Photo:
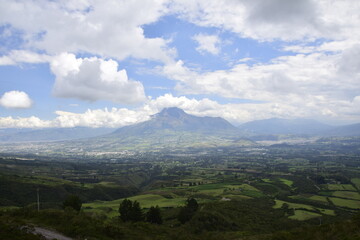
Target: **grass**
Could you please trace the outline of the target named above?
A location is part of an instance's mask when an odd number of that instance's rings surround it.
[[[281,178],[279,180],[286,185],[290,187],[292,187],[293,183],[293,181],[287,179]]]
[[[251,199],[251,197],[242,195],[238,195],[228,194],[223,196],[225,197],[232,200],[238,200],[247,199]]]
[[[335,211],[330,209],[318,209],[320,210],[322,214],[333,216],[336,216]]]
[[[356,185],[356,186],[360,191],[360,178],[353,178],[352,177],[351,182]]]
[[[353,191],[357,191],[357,189],[355,189],[353,185],[349,184],[342,184],[342,185],[344,189],[344,190]]]
[[[302,194],[300,195],[290,196],[290,198],[295,199],[302,200],[306,200],[304,201],[309,200],[316,201],[326,203],[328,203],[327,197],[325,196],[314,195],[308,194]]]
[[[187,198],[192,195],[204,195],[197,198],[198,202],[205,202],[212,198],[220,199],[225,196],[231,199],[247,199],[255,197],[262,197],[263,193],[254,187],[248,184],[238,184],[238,185],[226,183],[217,183],[213,184],[207,184],[184,188],[185,193],[180,196],[176,194],[176,191],[182,189],[181,187],[173,188],[167,188],[150,191],[148,193],[130,197],[128,199],[139,202],[142,208],[149,208],[157,205],[162,208],[183,206]],[[97,201],[83,204],[83,208],[86,212],[101,213],[106,215],[109,217],[118,216],[118,210],[120,203],[123,199],[119,199],[112,201]]]
[[[252,197],[259,197],[263,195],[259,190],[252,186],[247,184],[241,184],[237,185],[225,183],[217,183],[213,184],[209,184],[199,185],[191,188],[189,189],[193,189],[198,193],[205,194],[213,196],[221,196],[225,194],[235,194],[246,195]]]
[[[295,203],[288,202],[280,200],[275,200],[275,206],[274,204],[273,208],[281,208],[284,203],[287,203],[289,206],[289,208],[294,208],[296,213],[296,211],[299,211],[307,210],[312,211],[320,211],[322,214],[335,216],[335,212],[333,210],[320,208],[316,208],[310,205]],[[321,214],[315,213],[313,213],[319,215]],[[301,213],[300,211],[299,215]]]
[[[273,181],[267,178],[265,178],[261,180],[267,183],[272,183]]]
[[[328,202],[327,197],[324,196],[314,195],[308,198],[311,200],[323,202],[327,202],[326,203]]]
[[[350,208],[355,209],[360,209],[360,201],[345,199],[333,197],[328,198],[330,199],[333,204],[337,206]]]
[[[289,219],[297,220],[302,221],[303,221],[318,217],[321,217],[321,214],[316,213],[307,211],[305,210],[295,210],[294,215],[290,216]]]
[[[293,203],[288,202],[280,200],[275,200],[276,203],[275,204],[274,208],[281,208],[284,203],[287,203],[289,206],[289,208],[296,208],[294,209],[301,208],[311,210],[312,210],[316,209],[312,206],[303,204]]]
[[[8,211],[16,209],[19,209],[21,207],[13,206],[0,206],[0,211]]]
[[[360,194],[356,192],[344,191],[337,191],[333,192],[332,196],[337,197],[351,199],[356,200],[360,200]]]
[[[133,201],[137,200],[142,208],[150,208],[151,206],[168,207],[175,207],[185,205],[185,197],[170,198],[166,198],[160,195],[152,194],[144,194],[128,198]],[[123,199],[118,199],[113,201],[97,201],[89,203],[84,203],[83,206],[84,211],[87,212],[102,213],[110,217],[119,216],[118,209]]]
[[[333,191],[356,191],[356,189],[350,184],[327,184],[327,189]]]

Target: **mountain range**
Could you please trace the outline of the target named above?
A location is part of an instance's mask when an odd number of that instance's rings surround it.
[[[0,142],[32,142],[55,141],[70,140],[74,139],[87,138],[98,136],[110,133],[115,130],[112,128],[100,128],[78,127],[71,128],[56,128],[34,129],[28,129],[24,128],[22,129],[16,128],[0,129]]]
[[[174,108],[166,108],[157,114],[153,115],[150,120],[132,125],[123,127],[109,134],[100,137],[94,138],[89,142],[97,143],[101,142],[101,149],[111,150],[118,149],[153,149],[200,147],[238,146],[253,145],[252,141],[244,137],[240,129],[237,128],[222,118],[218,117],[198,117],[186,113],[181,109],[173,107]]]
[[[19,142],[42,141],[53,141],[83,139],[79,142],[87,141],[94,145],[112,149],[120,146],[131,148],[135,146],[148,147],[185,146],[189,147],[194,146],[210,146],[251,144],[250,138],[255,140],[260,136],[276,136],[280,135],[309,136],[318,136],[323,137],[338,136],[342,137],[353,136],[360,136],[360,123],[356,124],[340,126],[332,126],[310,119],[285,119],[275,118],[248,122],[236,127],[224,119],[219,117],[199,117],[188,114],[181,109],[174,107],[170,108],[166,108],[151,117],[150,120],[127,126],[118,129],[104,128],[90,128],[86,127],[66,128],[30,129],[0,129],[0,142]]]

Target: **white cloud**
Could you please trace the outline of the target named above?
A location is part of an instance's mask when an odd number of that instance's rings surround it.
[[[108,109],[104,109],[88,110],[82,114],[60,111],[56,111],[57,116],[52,122],[53,126],[60,127],[74,127],[78,126],[95,127],[121,127],[127,125],[132,124],[149,119],[149,116],[146,111],[137,111],[131,110],[124,108],[119,109],[117,108],[113,108],[109,111]]]
[[[0,66],[7,65],[15,65],[16,63],[15,61],[8,56],[1,56],[0,59]]]
[[[184,19],[201,26],[210,27],[215,27],[228,30],[238,34],[243,37],[247,37],[263,41],[271,41],[275,39],[279,39],[287,41],[300,40],[312,40],[321,38],[337,40],[350,39],[359,39],[360,35],[357,30],[360,23],[360,19],[358,15],[360,8],[356,1],[350,0],[346,1],[338,0],[305,0],[301,1],[275,0],[270,1],[264,0],[249,1],[245,0],[207,1],[205,0],[186,0],[182,1],[173,1],[171,11],[178,14]]]
[[[167,40],[160,38],[145,38],[142,26],[148,24],[155,22],[167,12],[166,1],[160,0],[155,1],[149,0],[140,1],[110,0],[105,3],[101,0],[85,1],[72,0],[68,1],[12,1],[0,0],[0,24],[5,24],[9,25],[13,28],[23,32],[22,37],[27,48],[33,48],[46,51],[47,54],[56,55],[62,52],[66,52],[81,53],[85,52],[90,53],[104,57],[110,57],[122,60],[128,57],[132,57],[142,59],[147,59],[165,62],[172,58],[173,50],[167,47]]]
[[[26,118],[1,117],[0,118],[0,128],[45,128],[52,127],[51,121],[42,120],[37,117],[33,116]]]
[[[32,105],[32,101],[28,95],[25,92],[21,91],[8,91],[10,92],[5,92],[0,99],[0,106],[7,108],[19,108],[17,109],[26,108],[30,108]]]
[[[146,99],[143,86],[140,82],[129,80],[126,73],[126,70],[118,70],[118,63],[112,60],[103,60],[97,57],[85,58],[78,58],[73,54],[63,53],[53,58],[51,62],[51,71],[55,74],[56,78],[53,90],[54,97],[75,98],[88,101],[107,100],[119,103],[124,103],[131,104],[141,102]]]
[[[221,104],[215,101],[205,98],[199,100],[183,96],[177,97],[170,94],[166,94],[157,98],[148,100],[144,105],[136,109],[131,110],[126,108],[99,109],[89,110],[83,113],[76,113],[61,111],[56,111],[57,117],[50,121],[40,119],[34,116],[27,118],[0,117],[0,128],[12,127],[25,128],[67,127],[74,127],[78,126],[91,127],[112,127],[116,128],[137,123],[148,120],[150,116],[158,112],[167,107],[178,107],[184,110],[188,113],[198,116],[205,116],[222,117],[234,124],[238,124],[249,121],[274,117],[287,118],[295,118],[299,117],[304,118],[311,116],[319,120],[323,120],[330,121],[334,119],[341,120],[345,122],[354,122],[360,114],[360,96],[355,97],[349,101],[334,102],[324,105],[324,99],[319,97],[313,101],[308,101],[308,99],[297,99],[298,103],[302,103],[306,108],[299,105],[294,105],[293,102],[274,102],[252,103],[235,103]]]
[[[201,53],[207,52],[212,54],[215,55],[219,54],[220,50],[220,46],[221,42],[220,38],[216,35],[212,35],[202,34],[201,33],[194,36],[193,35],[193,39],[197,42],[199,46],[195,49]]]
[[[6,56],[4,56],[0,57],[0,66],[3,65],[14,65],[24,63],[35,63],[33,64],[42,63],[46,63],[50,61],[52,57],[48,55],[44,54],[39,54],[31,51],[23,50],[13,50]]]
[[[205,72],[201,72],[188,68],[182,61],[163,67],[163,75],[178,81],[177,90],[183,94],[208,94],[241,99],[247,99],[257,102],[261,101],[269,104],[273,110],[273,116],[283,115],[302,117],[315,117],[336,116],[340,119],[360,119],[355,113],[360,111],[354,105],[350,104],[352,100],[360,91],[360,70],[358,62],[359,46],[355,45],[343,52],[332,53],[320,52],[279,57],[266,64],[256,64],[252,66],[241,63],[228,70],[221,70]],[[255,104],[253,108],[262,109],[263,104]],[[259,114],[254,109],[253,114]],[[285,112],[294,114],[289,115]],[[268,113],[269,109],[264,111]]]

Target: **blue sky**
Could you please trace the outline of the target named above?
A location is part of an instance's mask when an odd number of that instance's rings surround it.
[[[0,128],[18,127],[23,128],[62,127],[86,126],[93,127],[119,127],[146,120],[164,107],[179,107],[191,114],[199,116],[220,116],[235,124],[266,118],[310,118],[332,124],[343,124],[360,122],[360,22],[360,3],[352,0],[306,0],[302,1],[272,0],[245,1],[241,0],[206,1],[202,0],[180,1],[171,0],[117,1],[113,0],[51,1],[42,0],[24,1],[0,0]]]

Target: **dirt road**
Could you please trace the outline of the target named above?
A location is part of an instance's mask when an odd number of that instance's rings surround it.
[[[60,240],[72,240],[72,238],[67,237],[57,232],[50,230],[39,227],[34,227],[34,232],[32,233],[39,234],[40,234],[46,238],[46,239],[51,240],[55,239]]]

